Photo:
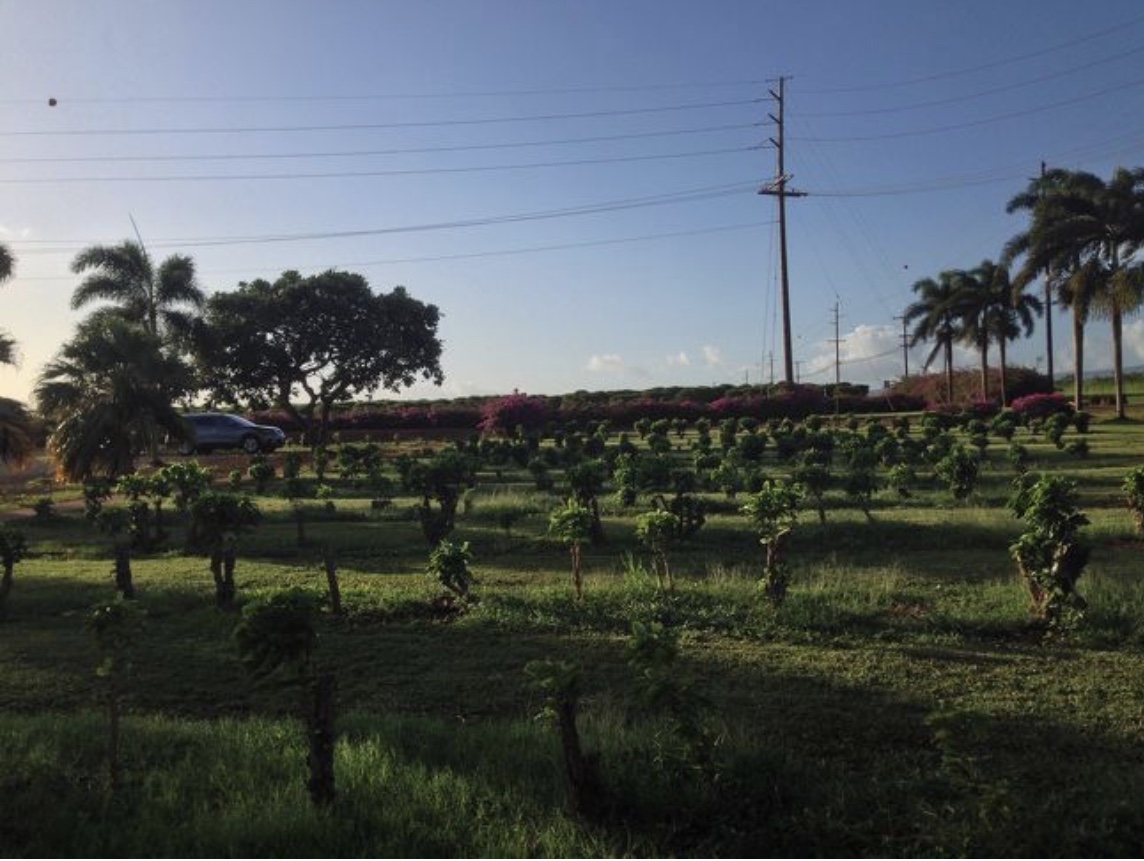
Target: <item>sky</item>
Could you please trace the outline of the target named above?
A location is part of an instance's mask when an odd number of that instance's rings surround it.
[[[0,241],[16,255],[16,276],[0,286],[0,327],[19,342],[19,367],[0,367],[0,395],[30,401],[37,377],[85,314],[69,307],[79,277],[69,267],[79,249],[140,237],[154,259],[189,254],[208,293],[294,269],[308,275],[332,268],[360,272],[379,293],[399,285],[441,311],[443,385],[418,384],[401,396],[426,398],[768,382],[783,376],[776,200],[757,192],[776,178],[777,95],[782,78],[784,158],[789,187],[806,195],[787,200],[792,354],[799,381],[825,383],[840,378],[876,387],[904,373],[900,319],[916,280],[995,258],[1028,217],[1004,211],[1042,164],[1110,176],[1116,167],[1144,165],[1144,7],[1136,0],[798,0],[99,0],[0,0]],[[1110,367],[1107,322],[1088,325],[1087,367]],[[1010,351],[1013,361],[1045,369],[1041,324]],[[1144,319],[1126,322],[1126,365],[1144,362]],[[1072,359],[1065,318],[1055,318],[1057,374],[1068,372]],[[918,371],[928,351],[921,345],[909,354],[910,372]],[[973,368],[977,357],[961,348],[957,364]]]

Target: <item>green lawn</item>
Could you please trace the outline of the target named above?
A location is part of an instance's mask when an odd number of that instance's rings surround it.
[[[145,623],[133,656],[123,728],[123,785],[109,791],[99,658],[83,623],[92,605],[113,595],[110,544],[72,506],[44,524],[9,506],[31,543],[31,556],[18,565],[0,637],[0,855],[384,856],[1137,855],[1144,839],[1144,603],[1141,548],[1119,488],[1126,471],[1144,462],[1144,424],[1096,422],[1088,436],[1089,456],[1073,456],[1022,430],[1034,469],[1064,474],[1078,482],[1094,553],[1079,586],[1090,607],[1075,632],[1049,636],[1030,623],[1028,602],[1006,548],[1022,528],[1005,506],[1013,475],[1001,441],[991,440],[976,492],[957,503],[924,466],[908,500],[880,489],[868,518],[838,490],[830,491],[826,524],[804,510],[789,547],[792,591],[778,610],[763,601],[758,585],[762,553],[735,500],[708,493],[708,523],[669,555],[678,590],[662,593],[634,536],[634,516],[651,504],[645,494],[631,510],[603,497],[605,544],[585,550],[586,598],[573,600],[568,551],[545,537],[547,514],[560,495],[536,491],[523,468],[486,469],[463,502],[454,539],[471,542],[479,602],[452,620],[435,616],[429,601],[441,591],[424,572],[428,551],[406,495],[375,511],[365,493],[336,478],[335,513],[313,502],[301,548],[287,501],[264,496],[265,524],[241,539],[237,575],[240,600],[294,586],[323,590],[322,546],[336,552],[346,615],[321,619],[317,660],[337,673],[341,736],[337,747],[338,801],[328,812],[311,809],[305,787],[305,741],[291,693],[253,686],[236,655],[233,615],[216,610],[206,558],[182,555],[180,522],[169,512],[170,537],[163,547],[132,561]],[[574,662],[582,671],[580,725],[585,745],[598,757],[605,813],[591,822],[568,813],[559,741],[522,669],[539,658]],[[672,714],[636,708],[637,677],[628,659],[633,622],[657,622],[680,635],[674,676],[705,716],[716,744],[704,757],[685,747]],[[787,471],[770,447],[762,463],[769,475]],[[692,439],[673,438],[682,460]]]

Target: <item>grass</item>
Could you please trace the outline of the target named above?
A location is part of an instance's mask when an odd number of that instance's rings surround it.
[[[137,556],[132,567],[146,616],[128,684],[122,787],[110,791],[97,652],[82,626],[89,607],[112,594],[110,545],[71,508],[45,524],[12,507],[34,550],[18,567],[0,642],[0,856],[488,856],[517,857],[840,855],[1135,855],[1144,837],[1144,720],[1144,584],[1139,580],[1139,539],[1117,494],[1118,482],[1144,451],[1144,424],[1096,423],[1083,460],[1021,432],[1038,468],[1070,475],[1081,487],[1094,553],[1080,586],[1090,608],[1075,633],[1047,638],[1033,625],[1007,549],[1021,528],[1004,506],[1012,475],[999,442],[992,442],[982,480],[971,499],[956,504],[924,468],[910,500],[880,490],[869,520],[837,491],[830,492],[826,524],[804,511],[790,545],[792,592],[778,611],[763,602],[757,582],[760,553],[733,500],[711,496],[708,522],[694,538],[670,551],[677,592],[661,593],[634,536],[634,510],[605,502],[606,546],[586,549],[586,598],[573,601],[568,551],[545,537],[546,514],[557,497],[532,490],[524,470],[488,474],[468,496],[454,537],[473,545],[479,602],[448,622],[431,611],[426,545],[404,497],[382,511],[340,486],[333,514],[314,503],[304,547],[297,547],[290,509],[282,500],[260,500],[269,518],[242,542],[236,577],[243,600],[295,585],[322,590],[321,548],[335,547],[347,615],[321,619],[317,660],[338,673],[338,802],[331,811],[314,811],[306,795],[304,738],[293,695],[252,686],[235,653],[232,615],[215,610],[206,559],[167,549]],[[582,667],[581,731],[600,768],[606,802],[601,820],[587,823],[569,814],[558,742],[522,669],[537,659],[570,660]],[[673,679],[691,682],[719,741],[710,760],[700,762],[683,747],[672,714],[640,712],[627,643],[636,620],[663,624],[681,636]],[[173,514],[168,549],[181,544]],[[781,474],[771,452],[763,468]]]

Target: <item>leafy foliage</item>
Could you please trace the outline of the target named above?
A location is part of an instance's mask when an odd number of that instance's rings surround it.
[[[5,613],[8,597],[12,588],[14,567],[27,555],[27,541],[23,532],[7,523],[0,523],[0,564],[3,570],[0,580],[0,617]]]
[[[938,476],[947,486],[956,500],[964,500],[972,494],[977,485],[980,469],[980,459],[962,445],[954,445],[945,456],[935,464],[935,471]]]
[[[163,433],[181,439],[186,431],[183,420],[171,403],[191,388],[189,370],[175,355],[165,352],[159,339],[141,328],[116,317],[96,316],[81,325],[76,335],[42,371],[35,390],[40,409],[54,429],[47,444],[63,476],[80,481],[93,476],[117,477],[132,471],[137,452],[156,452]]]
[[[1144,465],[1130,471],[1126,476],[1122,485],[1128,507],[1132,513],[1138,534],[1144,534]]]
[[[386,294],[374,294],[362,275],[331,270],[308,278],[289,270],[273,283],[262,280],[240,284],[236,291],[214,293],[207,302],[205,320],[195,334],[195,356],[215,398],[226,403],[246,402],[255,406],[276,404],[305,429],[311,442],[324,442],[333,405],[380,388],[398,391],[421,378],[441,383],[441,343],[437,336],[438,308],[418,302],[401,286]]]
[[[1010,547],[1010,551],[1017,562],[1037,617],[1053,627],[1067,627],[1085,610],[1086,603],[1076,590],[1076,585],[1089,558],[1089,548],[1080,537],[1080,529],[1090,521],[1079,509],[1076,485],[1071,481],[1059,476],[1044,476],[1039,479],[1021,481],[1010,501],[1010,508],[1027,526],[1026,530]]]
[[[796,484],[779,480],[767,479],[757,493],[751,495],[741,509],[754,527],[765,550],[766,554],[762,583],[766,597],[775,606],[781,605],[785,597],[789,582],[789,570],[784,557],[785,544],[798,519],[798,509],[802,494],[801,488]]]
[[[468,542],[458,543],[443,539],[430,553],[427,571],[439,584],[460,598],[468,600],[474,580],[470,569],[472,554]]]
[[[308,668],[317,638],[316,621],[320,606],[320,598],[307,590],[291,589],[246,604],[234,634],[242,662],[256,679],[264,679],[281,670],[294,679]]]
[[[548,528],[549,534],[568,546],[571,555],[573,579],[577,599],[581,599],[583,595],[582,564],[582,546],[591,540],[594,520],[592,512],[576,499],[571,498],[550,514]]]

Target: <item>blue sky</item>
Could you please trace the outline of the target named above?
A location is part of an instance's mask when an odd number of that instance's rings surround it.
[[[0,238],[17,256],[17,276],[0,288],[0,325],[20,343],[21,367],[0,369],[0,395],[26,399],[42,366],[73,333],[71,259],[81,247],[133,237],[132,217],[152,255],[191,254],[207,291],[233,289],[239,281],[337,267],[363,273],[377,291],[399,285],[442,310],[444,387],[418,386],[407,395],[425,397],[765,381],[782,373],[774,200],[755,192],[775,174],[771,91],[786,76],[786,170],[806,197],[788,202],[794,356],[802,381],[833,381],[833,308],[839,306],[843,379],[876,384],[902,373],[900,316],[915,280],[994,257],[1025,222],[1003,210],[1041,163],[1109,176],[1115,167],[1144,165],[1144,7],[1134,0],[1008,2],[683,0],[241,0],[100,0],[0,0]],[[1089,324],[1089,367],[1107,367],[1107,323]],[[1144,361],[1144,320],[1126,325],[1127,364]],[[1014,350],[1017,361],[1045,365],[1041,331]],[[1072,362],[1067,337],[1057,338],[1058,373]]]

